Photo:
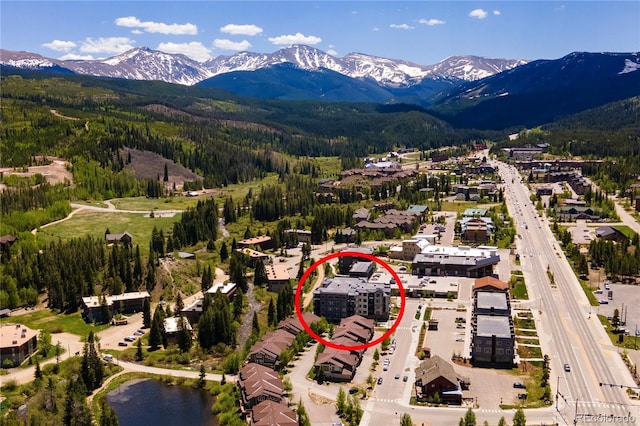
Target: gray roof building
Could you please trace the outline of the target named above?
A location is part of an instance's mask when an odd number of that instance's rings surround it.
[[[367,318],[383,321],[387,320],[389,316],[391,287],[389,283],[369,283],[362,278],[357,277],[337,277],[335,278],[327,278],[323,281],[321,286],[314,291],[314,313],[319,316],[323,316],[330,321],[337,321],[353,315],[360,315]]]

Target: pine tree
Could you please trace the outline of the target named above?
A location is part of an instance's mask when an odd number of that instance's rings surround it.
[[[138,339],[137,343],[136,360],[136,361],[140,362],[142,361],[144,357],[142,349],[142,344],[141,339]]]
[[[401,418],[400,426],[413,426],[413,422],[410,415],[406,413],[405,412]]]
[[[299,265],[299,268],[296,277],[296,278],[299,282],[302,278],[305,272],[304,263],[303,259],[301,258]]]
[[[268,281],[267,277],[266,270],[264,263],[262,259],[258,259],[256,262],[254,276],[254,285],[261,286],[266,285]]]
[[[69,379],[66,390],[67,395],[65,403],[65,408],[63,416],[63,424],[66,426],[87,426],[92,424],[92,417],[91,412],[86,404],[87,390],[81,378],[74,379]]]
[[[184,303],[180,292],[178,291],[175,302],[175,312],[179,314],[184,308]]]
[[[36,361],[35,378],[36,380],[40,380],[43,378],[43,374],[41,370],[40,364],[38,359],[36,357]]]
[[[157,350],[163,344],[164,336],[164,312],[161,306],[162,305],[158,305],[154,313],[153,318],[151,322],[151,327],[149,337],[149,343],[151,350]]]
[[[168,166],[166,162],[164,165],[164,173],[163,180],[164,182],[168,182],[169,178],[168,170]]]
[[[238,319],[239,319],[242,313],[243,309],[244,295],[241,293],[237,294],[236,294],[233,300],[233,318],[237,320]]]
[[[225,242],[222,242],[219,255],[220,256],[220,260],[223,262],[228,259],[229,256],[227,247]]]
[[[298,406],[297,412],[298,418],[298,426],[311,426],[311,423],[309,417],[303,404],[301,400],[300,399]]]
[[[106,301],[106,297],[103,295],[101,299],[101,310],[100,308],[101,316],[101,320],[103,324],[108,324],[112,321],[111,311]]]
[[[336,410],[338,415],[342,415],[345,411],[346,407],[346,394],[342,387],[340,387],[338,393],[337,392],[336,405]]]
[[[204,364],[201,364],[200,368],[200,372],[199,376],[198,385],[199,388],[203,388],[205,384],[206,378],[206,370]]]
[[[148,329],[151,325],[151,319],[150,302],[149,298],[145,298],[144,300],[143,309],[143,327]]]
[[[273,326],[277,325],[277,323],[276,310],[273,302],[273,298],[270,298],[270,300],[268,308],[268,324],[269,326]]]
[[[256,312],[253,313],[252,326],[252,332],[257,336],[259,336],[260,332],[260,329],[258,319]]]
[[[116,414],[114,409],[107,403],[106,403],[105,399],[102,399],[101,404],[101,413],[99,426],[119,426],[119,422]]]
[[[512,422],[513,422],[513,426],[526,426],[526,417],[522,408],[518,408],[515,413]]]
[[[474,411],[470,408],[469,407],[465,414],[464,418],[464,422],[465,426],[476,426],[476,417]]]
[[[214,346],[215,342],[214,340],[215,336],[215,326],[214,311],[213,306],[209,306],[204,312],[200,318],[198,324],[198,341],[200,345],[203,349],[208,351]]]
[[[187,352],[191,349],[192,345],[192,341],[191,332],[188,327],[188,322],[182,317],[180,317],[178,325],[178,346],[181,352]]]

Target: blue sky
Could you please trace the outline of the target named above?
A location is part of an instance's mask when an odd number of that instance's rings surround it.
[[[29,51],[55,58],[77,59],[106,58],[142,46],[174,53],[182,53],[200,61],[220,55],[231,55],[240,51],[271,52],[293,44],[306,44],[338,56],[355,52],[429,65],[453,55],[475,55],[499,58],[555,59],[574,51],[607,52],[628,52],[640,50],[640,1],[499,1],[495,2],[475,1],[207,1],[2,1],[0,5],[0,48]]]

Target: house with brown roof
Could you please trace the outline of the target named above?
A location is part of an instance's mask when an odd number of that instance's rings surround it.
[[[353,379],[357,368],[361,361],[361,357],[354,351],[339,350],[334,348],[329,347],[319,354],[314,365],[319,372],[320,369],[325,380],[334,381],[349,381]],[[355,343],[350,344],[354,345]]]
[[[279,323],[278,328],[286,331],[295,336],[301,332],[306,331],[297,315],[293,315],[287,318],[286,318]],[[309,326],[318,322],[321,318],[311,312],[306,312],[302,314],[304,321]]]
[[[261,250],[266,250],[272,248],[273,243],[271,237],[266,235],[245,239],[237,242],[238,247],[243,248],[249,248],[252,246],[257,247]]]
[[[251,347],[248,358],[249,362],[267,366],[273,369],[279,368],[279,358],[282,351],[290,346],[295,339],[295,337],[287,331],[282,329],[280,329],[266,333],[261,340],[257,342]]]
[[[249,248],[245,247],[236,249],[237,252],[243,254],[248,266],[255,268],[256,264],[257,264],[258,260],[262,260],[265,265],[271,262],[270,256],[266,254],[256,250]]]
[[[282,403],[278,403],[266,400],[260,403],[253,408],[249,422],[249,426],[298,426],[298,421],[297,414],[286,405]]]
[[[129,232],[125,231],[126,232],[118,233],[105,233],[105,239],[107,243],[111,243],[120,242],[126,245],[130,245],[132,242],[132,236]]]
[[[336,334],[342,332],[339,330],[358,330],[356,334],[365,336],[367,342],[372,338],[375,331],[375,322],[373,319],[369,319],[359,315],[352,315],[352,316],[344,318],[340,322],[339,326],[334,330],[334,337],[338,337]]]
[[[479,278],[474,281],[473,290],[475,292],[479,290],[486,291],[507,292],[509,288],[509,284],[505,282],[491,276],[484,276],[486,277]]]
[[[432,400],[437,393],[439,401],[454,404],[461,404],[462,400],[462,390],[458,376],[455,371],[453,365],[437,355],[433,356],[422,361],[415,370],[416,379],[414,384],[416,393],[417,400],[422,402]]]
[[[239,369],[237,385],[240,391],[242,400],[242,406],[248,410],[262,402],[268,400],[276,402],[280,402],[283,400],[285,391],[283,383],[277,372],[263,365],[250,363]]]

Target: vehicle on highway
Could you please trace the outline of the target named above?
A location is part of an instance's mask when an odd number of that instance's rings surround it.
[[[526,386],[521,382],[514,382],[513,387],[516,388],[522,389],[526,389]]]
[[[564,371],[566,372],[570,372],[571,370],[570,365],[567,363],[565,363],[564,366]]]
[[[383,383],[383,378],[381,377],[379,377],[377,381],[377,384],[380,385]]]
[[[400,378],[400,374],[399,373],[395,373],[397,374],[393,377],[396,379],[399,379]]]

